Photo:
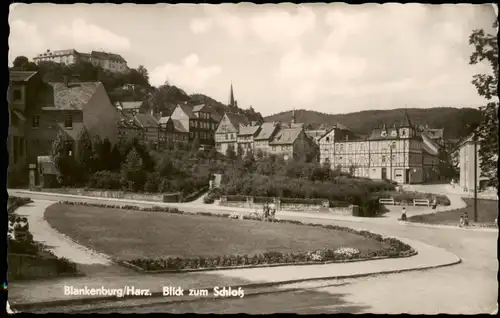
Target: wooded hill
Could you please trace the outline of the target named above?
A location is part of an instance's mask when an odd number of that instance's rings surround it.
[[[306,124],[306,128],[314,129],[323,127],[328,128],[338,123],[347,127],[357,133],[362,135],[366,135],[370,133],[372,129],[380,127],[384,124],[388,126],[402,122],[405,109],[379,110],[373,110],[342,114],[328,114],[315,111],[301,109],[295,111],[296,121]],[[413,108],[406,109],[413,124],[426,124],[431,128],[444,128],[444,139],[459,139],[467,136],[470,132],[468,127],[481,121],[481,114],[479,110],[470,108],[463,108],[440,107],[436,108],[423,109]],[[278,121],[283,122],[290,122],[292,115],[292,111],[287,111],[265,117],[266,122]]]
[[[238,107],[229,107],[218,101],[208,96],[201,94],[195,94],[189,95],[182,89],[167,82],[159,87],[153,87],[149,81],[149,75],[147,69],[142,65],[135,69],[131,68],[129,73],[114,73],[103,69],[88,62],[81,62],[70,65],[66,65],[53,62],[46,61],[36,64],[24,56],[19,56],[14,60],[13,65],[9,70],[30,71],[38,71],[44,82],[63,82],[66,75],[69,80],[85,82],[92,81],[98,81],[102,82],[108,93],[112,102],[121,101],[145,101],[144,105],[147,110],[154,109],[157,113],[162,112],[164,116],[170,115],[176,106],[185,102],[191,105],[197,105],[201,103],[206,103],[211,106],[222,116],[227,111],[244,114],[252,121],[262,121],[262,117],[260,113],[255,112],[251,106],[249,109],[242,109]]]

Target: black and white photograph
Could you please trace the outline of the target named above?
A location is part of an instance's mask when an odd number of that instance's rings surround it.
[[[212,4],[11,3],[8,9],[8,72],[5,138],[7,265],[3,290],[7,295],[6,313],[57,313],[276,314],[498,314],[498,177],[499,129],[498,6],[494,4],[397,4],[297,3],[257,4],[244,2]]]

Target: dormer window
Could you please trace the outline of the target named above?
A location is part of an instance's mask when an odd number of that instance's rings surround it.
[[[387,132],[386,131],[382,131],[381,134],[382,137],[386,137],[387,136]]]
[[[391,133],[392,138],[393,137],[397,137],[397,131],[393,130]]]

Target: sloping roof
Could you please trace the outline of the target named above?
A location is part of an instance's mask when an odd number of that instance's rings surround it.
[[[78,83],[71,83],[67,86],[63,83],[50,83],[44,87],[43,91],[41,91],[42,103],[42,109],[47,110],[82,110],[85,105],[89,102],[96,92],[99,85],[103,85],[99,82],[82,82]]]
[[[119,106],[124,110],[128,110],[139,109],[142,105],[145,102],[141,101],[126,101],[122,102],[117,102],[118,106]]]
[[[216,110],[210,107],[209,107],[212,120],[213,120],[218,123],[219,122],[221,121],[222,117]]]
[[[238,135],[244,136],[253,135],[257,132],[260,127],[261,126],[245,126],[247,127],[242,127],[239,132]]]
[[[10,81],[15,82],[25,82],[29,81],[32,77],[38,73],[39,72],[33,71],[10,71]]]
[[[189,128],[185,126],[183,122],[180,120],[173,119],[172,121],[174,126],[174,129],[178,132],[188,133],[189,132]]]
[[[276,126],[274,123],[270,122],[265,122],[259,127],[261,128],[257,136],[253,138],[255,139],[253,140],[266,140],[272,137],[272,135],[275,130]]]
[[[177,106],[191,119],[193,119],[197,118],[193,113],[193,108],[190,106],[185,104],[181,104]]]
[[[161,117],[158,121],[159,124],[165,124],[169,122],[167,121],[169,121],[171,117],[169,116],[164,116],[166,117]]]
[[[433,139],[443,139],[444,133],[444,129],[434,129],[428,128],[424,130],[425,134],[426,132],[428,136]]]
[[[119,127],[130,128],[140,128],[139,124],[136,121],[133,115],[128,113],[123,112],[119,112],[119,124],[118,122]]]
[[[280,128],[280,129],[276,135],[270,143],[272,145],[278,145],[293,144],[296,140],[301,132],[302,132],[302,128]]]
[[[404,112],[403,122],[402,120],[401,127],[413,127],[413,126],[410,119],[408,114],[406,110]]]
[[[135,116],[136,119],[142,127],[154,127],[158,126],[158,122],[156,118],[149,113],[137,113]]]
[[[195,112],[204,111],[208,111],[208,106],[205,104],[201,104],[193,106],[192,111]]]
[[[119,54],[111,53],[96,51],[92,51],[90,54],[91,57],[94,58],[105,60],[110,60],[114,61],[121,62],[125,63],[126,62],[124,58],[120,55]]]
[[[328,130],[323,129],[319,129],[317,130],[305,130],[306,135],[312,138],[321,137],[325,135],[327,131]]]
[[[334,128],[336,128],[340,130],[346,130],[350,131],[351,130],[347,127],[339,123],[336,123],[334,126]]]
[[[242,114],[238,114],[230,112],[226,112],[226,115],[229,120],[233,125],[236,129],[237,128],[241,125],[242,126],[246,126],[250,123],[249,122],[246,116]]]

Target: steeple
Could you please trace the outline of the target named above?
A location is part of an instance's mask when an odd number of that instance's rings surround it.
[[[232,106],[233,107],[235,106],[235,102],[232,83],[231,81],[230,92],[229,102],[228,106]]]
[[[401,127],[413,127],[413,126],[410,119],[406,109],[404,111],[404,116],[403,121],[401,125]]]

